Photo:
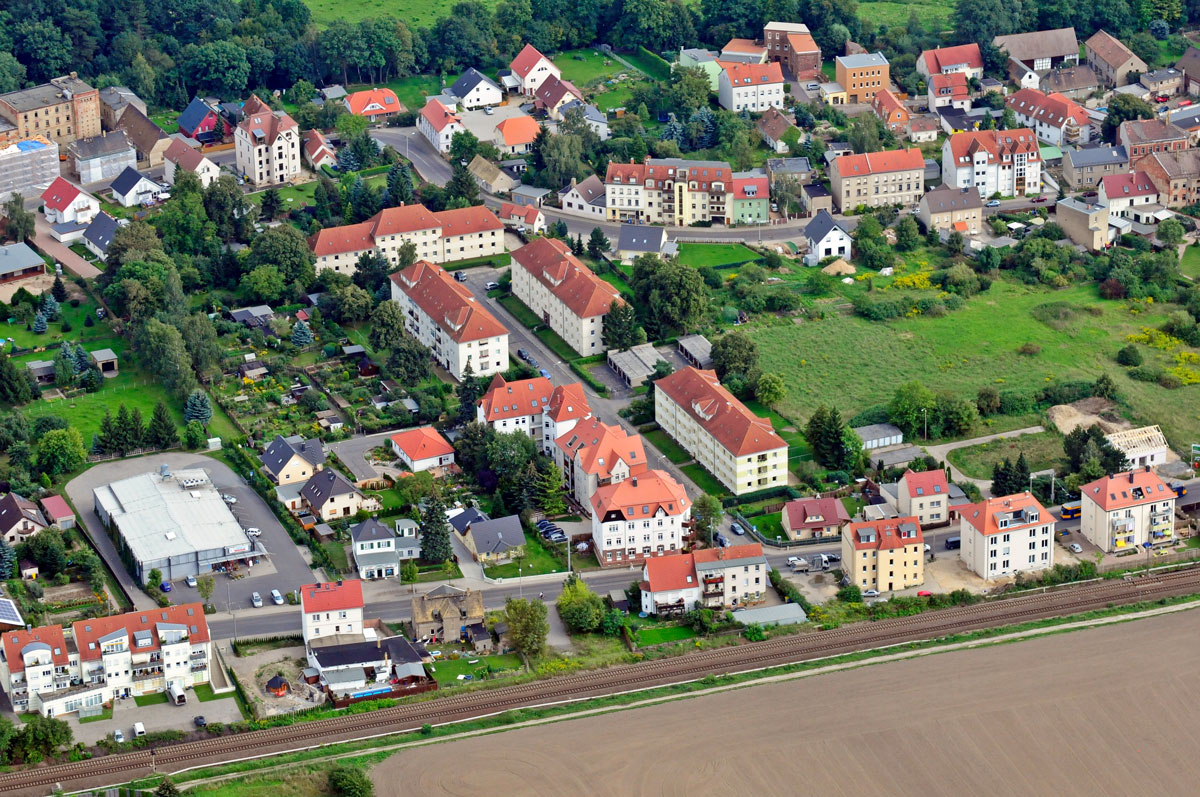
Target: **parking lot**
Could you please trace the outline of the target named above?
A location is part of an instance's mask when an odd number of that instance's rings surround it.
[[[482,142],[493,142],[498,136],[495,127],[503,120],[527,115],[515,104],[493,107],[493,114],[487,114],[484,109],[465,111],[459,114],[463,125],[467,131],[473,134]]]
[[[134,722],[142,722],[147,732],[171,730],[194,730],[194,717],[203,716],[208,723],[233,723],[243,719],[232,692],[214,700],[200,702],[189,689],[187,704],[180,706],[164,703],[138,707],[132,697],[114,702],[112,719],[80,723],[76,712],[62,717],[71,727],[75,740],[88,744],[101,740],[120,728],[127,741],[132,738]]]

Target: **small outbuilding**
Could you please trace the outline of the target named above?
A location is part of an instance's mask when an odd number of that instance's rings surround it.
[[[118,374],[118,355],[110,348],[105,348],[91,352],[91,357],[100,373],[103,377],[108,378],[116,377]]]
[[[862,439],[864,449],[868,450],[902,444],[904,442],[903,433],[899,428],[892,424],[882,423],[853,428],[853,431]]]
[[[281,675],[277,674],[266,683],[266,690],[276,697],[282,697],[287,695],[291,691],[289,682]]]

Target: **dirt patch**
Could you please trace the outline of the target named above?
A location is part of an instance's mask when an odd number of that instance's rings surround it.
[[[1087,428],[1097,423],[1106,434],[1133,428],[1130,422],[1116,414],[1114,405],[1110,400],[1099,397],[1091,397],[1066,405],[1057,405],[1050,408],[1047,414],[1051,423],[1064,435],[1081,426]]]
[[[52,287],[54,280],[54,274],[42,274],[37,276],[9,283],[0,284],[0,300],[7,304],[18,291],[23,288],[33,295],[39,295],[48,290]]]

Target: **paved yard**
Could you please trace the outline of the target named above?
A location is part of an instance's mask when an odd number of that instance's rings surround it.
[[[85,723],[80,723],[75,713],[64,718],[71,726],[75,740],[90,744],[106,737],[118,728],[122,730],[127,740],[132,738],[132,727],[135,722],[142,722],[148,732],[171,730],[194,730],[193,718],[202,714],[209,723],[229,723],[243,720],[232,692],[213,700],[201,703],[189,689],[187,705],[177,706],[166,703],[139,707],[132,698],[115,701],[112,719]]]
[[[488,115],[482,109],[462,112],[460,116],[464,127],[481,141],[494,142],[501,136],[494,128],[503,120],[527,115],[520,110],[519,106],[513,105],[494,107],[494,114]]]

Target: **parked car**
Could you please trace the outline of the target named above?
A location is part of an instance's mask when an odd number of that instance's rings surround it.
[[[840,562],[841,558],[840,554],[836,553],[830,553],[825,555],[829,562]]]
[[[261,536],[261,529],[255,527],[245,528],[245,532],[248,537],[257,537]]]
[[[272,601],[275,605],[284,605],[284,599],[282,595],[278,589],[272,589],[270,594]]]
[[[998,207],[1002,204],[998,199],[993,199],[986,202],[986,207]]]
[[[1034,203],[1043,203],[1047,201],[1047,197],[1043,196],[1038,196],[1030,200]]]
[[[1082,546],[1078,543],[1073,543],[1069,546],[1069,550],[1074,553],[1079,554],[1083,552]]]
[[[1182,108],[1187,107],[1193,104],[1193,101],[1184,99],[1178,103],[1177,107]]]
[[[459,282],[465,282],[467,278],[466,272],[459,270],[454,273],[454,279]]]
[[[122,743],[125,741],[125,737],[121,729],[116,729],[113,733],[113,738],[116,743]]]
[[[484,111],[486,115],[493,115],[494,113],[494,108],[490,106],[486,106],[488,107],[485,107]]]
[[[820,87],[818,83],[814,82],[810,82],[805,87],[807,91],[818,91]]]
[[[160,582],[160,590],[165,593],[168,593],[172,591],[173,587],[171,583],[166,581]]]
[[[255,608],[261,608],[263,605],[263,601],[261,596],[259,592],[256,591],[252,593],[251,600],[252,606]]]
[[[541,376],[547,379],[552,379],[550,372],[545,369],[539,369],[538,372]]]
[[[543,518],[536,521],[535,525],[540,528],[555,525],[547,519]]]
[[[490,291],[490,290],[494,290],[500,287],[499,283],[494,281],[490,281],[486,283],[485,288]]]
[[[551,534],[548,541],[555,543],[563,543],[567,542],[567,536],[561,531],[556,531]]]
[[[1096,191],[1090,191],[1082,194],[1083,197],[1087,198],[1096,197],[1099,193]]]
[[[731,524],[731,531],[735,534],[740,536],[746,533],[744,528],[738,523],[735,522]]]
[[[190,587],[196,587],[198,582],[195,575],[188,575],[185,579],[185,583]]]
[[[922,591],[918,591],[917,595],[920,597],[932,597],[932,592],[923,590]]]
[[[927,553],[931,553],[932,549],[931,545],[927,543],[926,542],[923,546],[924,553],[929,554]]]
[[[538,361],[532,356],[528,356],[526,360],[527,364],[531,367],[535,369],[539,367]]]
[[[237,503],[237,499],[233,496],[228,494],[222,494],[222,500],[229,505],[233,505]]]
[[[879,597],[880,593],[877,589],[869,589],[862,591],[862,596],[869,598]]]
[[[718,533],[714,535],[714,542],[720,547],[728,547],[729,543],[726,537]]]
[[[133,738],[141,737],[146,735],[146,731],[143,722],[135,722],[133,726]]]
[[[517,355],[520,360],[528,362],[530,355],[528,351],[520,347],[517,351]]]
[[[1162,105],[1157,108],[1158,113],[1165,113],[1169,111],[1169,106],[1167,105]]]
[[[774,202],[772,202],[770,206],[771,213],[772,212],[779,212],[779,208],[778,203]]]
[[[207,724],[206,718],[202,715],[194,717],[193,722],[196,728],[205,728]]]

